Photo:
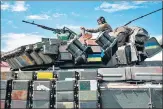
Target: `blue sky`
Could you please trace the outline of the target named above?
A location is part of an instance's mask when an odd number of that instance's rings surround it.
[[[41,37],[55,37],[51,31],[45,30],[32,25],[23,23],[22,20],[33,21],[36,23],[44,25],[55,28],[61,28],[65,25],[75,31],[79,32],[80,25],[88,28],[96,28],[97,24],[96,19],[100,16],[104,16],[109,24],[111,25],[113,29],[119,26],[123,25],[129,21],[135,18],[148,13],[157,9],[162,8],[162,3],[157,1],[158,2],[146,2],[142,1],[124,2],[102,2],[97,1],[87,2],[76,1],[78,2],[71,1],[73,2],[67,1],[69,2],[61,1],[63,2],[55,1],[33,1],[27,2],[21,1],[14,2],[2,2],[1,7],[1,49],[4,51],[8,51],[25,44],[34,43],[41,40]],[[134,22],[129,25],[139,26],[144,28],[148,31],[151,36],[158,37],[162,36],[162,10],[156,13]]]

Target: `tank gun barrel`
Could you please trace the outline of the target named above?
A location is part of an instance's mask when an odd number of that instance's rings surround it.
[[[34,23],[34,20],[33,22],[29,22],[24,20],[22,20],[22,22],[30,24],[35,25],[44,29],[52,31],[57,34],[61,34],[64,33],[62,34],[68,33],[69,34],[68,39],[72,39],[75,35],[77,35],[75,32],[70,29],[66,27],[63,27],[63,29],[58,29],[52,28],[42,25]]]
[[[33,22],[29,22],[24,20],[22,20],[22,22],[27,23],[34,25],[35,25],[42,28],[47,30],[54,31],[56,33],[64,33],[65,32],[64,29],[58,29],[52,28],[42,25],[41,25],[34,23],[34,20]]]

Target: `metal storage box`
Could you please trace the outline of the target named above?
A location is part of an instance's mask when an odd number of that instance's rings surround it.
[[[52,83],[49,81],[34,81],[33,84],[33,90],[47,90],[47,91],[51,89],[50,84]]]
[[[45,64],[49,64],[53,62],[54,60],[48,55],[43,54],[41,51],[39,52],[38,53],[38,54],[41,58]]]
[[[56,84],[56,91],[73,91],[74,89],[74,81],[57,81]]]
[[[56,108],[59,109],[65,109],[69,108],[74,109],[74,102],[56,102]]]
[[[1,80],[5,80],[14,79],[14,75],[13,72],[5,72],[1,71]]]
[[[43,61],[37,53],[38,52],[33,51],[30,55],[34,60],[35,61],[37,65],[39,65],[43,64]]]
[[[97,78],[97,71],[95,70],[86,70],[84,71],[79,73],[79,76],[81,80],[96,80]]]
[[[73,102],[74,100],[74,92],[72,91],[67,91],[63,92],[56,92],[56,101],[59,102]]]
[[[11,100],[11,109],[26,109],[27,105],[27,101],[15,100]]]
[[[131,69],[132,75],[132,79],[135,80],[144,80],[151,81],[149,80],[161,81],[162,80],[162,76],[163,72],[162,71],[162,67],[132,67]]]
[[[33,47],[34,50],[39,50],[41,47],[42,49],[42,47],[44,44],[44,42],[39,42],[33,45]]]
[[[27,94],[29,93],[25,90],[12,90],[11,97],[12,100],[27,100],[27,96],[29,96]]]
[[[43,100],[33,100],[33,108],[36,109],[49,109],[50,105],[49,101]]]
[[[17,67],[16,64],[12,61],[15,61],[11,58],[12,59],[7,59],[8,63],[9,61],[13,69],[18,69],[18,65]]]
[[[50,45],[46,44],[44,45],[43,46],[43,53],[46,54],[50,55],[54,55],[58,54],[58,49],[59,49],[57,45]]]
[[[17,66],[12,58],[7,60],[11,63],[13,69],[18,69],[20,67],[18,66]]]
[[[22,71],[20,72],[16,72],[17,74],[17,80],[32,80],[33,78],[33,76],[34,72],[32,71]]]
[[[15,57],[16,58],[13,58],[18,64],[20,68],[26,66],[24,65],[23,64],[19,62],[19,58]]]
[[[59,71],[57,72],[58,80],[70,80],[70,79],[74,80],[75,78],[75,71]]]
[[[79,102],[79,109],[83,109],[87,108],[91,109],[90,108],[96,109],[97,107],[97,101],[89,101],[85,102]]]
[[[18,69],[19,67],[18,63],[12,58],[9,60],[13,63],[14,69]]]
[[[97,90],[97,81],[95,80],[79,80],[78,82],[79,86],[79,90],[82,91],[95,90]]]
[[[14,68],[14,66],[10,59],[6,59],[6,62],[10,65],[13,70]]]
[[[79,101],[94,101],[98,100],[97,95],[97,91],[79,91]]]
[[[0,88],[1,89],[6,90],[7,84],[7,80],[0,80],[0,85],[1,83]]]
[[[46,101],[50,100],[50,91],[33,91],[33,100],[48,100]]]
[[[1,94],[0,98],[1,100],[5,100],[6,96],[6,90],[0,90],[0,96]]]
[[[60,52],[60,60],[67,61],[72,61],[73,59],[71,53],[67,52]]]
[[[115,81],[126,80],[126,77],[125,68],[100,68],[99,70],[98,68],[98,73],[102,75],[103,76],[103,80],[110,81]]]
[[[28,90],[29,84],[29,80],[13,80],[13,88],[11,89],[16,90]]]
[[[37,81],[38,80],[46,80],[49,79],[47,80],[52,79],[54,78],[54,76],[53,72],[49,71],[40,71],[36,72]]]
[[[33,61],[28,53],[26,53],[22,55],[23,59],[27,62],[25,63],[28,63],[28,65],[35,65],[34,61]]]
[[[0,109],[5,109],[5,100],[0,100]]]
[[[52,45],[59,45],[62,41],[59,39],[49,39],[49,44]]]
[[[24,60],[24,59],[21,54],[20,57],[19,55],[17,59],[19,59],[19,62],[25,67],[30,65],[25,61],[27,60]]]

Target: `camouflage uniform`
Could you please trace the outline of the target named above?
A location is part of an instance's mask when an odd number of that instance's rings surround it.
[[[112,29],[110,25],[106,23],[103,23],[105,24],[101,24],[97,29],[85,29],[85,31],[92,33],[102,32],[107,30],[108,32],[112,32]]]
[[[129,37],[132,33],[133,32],[132,29],[126,26],[124,26],[116,28],[113,32],[114,36],[117,38],[118,44],[119,47],[126,44],[127,41],[128,43],[128,39]]]

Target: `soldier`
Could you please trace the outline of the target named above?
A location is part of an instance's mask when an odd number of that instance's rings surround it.
[[[149,39],[149,35],[147,31],[143,28],[135,26],[129,26],[131,27],[127,26],[122,26],[117,28],[112,32],[108,34],[110,34],[110,35],[115,37],[117,38],[118,44],[119,47],[124,45],[128,42],[133,42],[131,43],[136,44],[137,47],[143,48],[144,46],[144,42],[148,40]]]
[[[102,32],[107,30],[108,32],[112,32],[112,29],[110,25],[106,22],[105,18],[101,16],[97,21],[99,26],[97,29],[86,29],[85,27],[81,27],[81,30],[85,30],[87,32],[93,33]]]
[[[110,35],[115,37],[116,38],[117,38],[118,43],[118,47],[125,45],[127,41],[128,42],[129,41],[129,37],[132,33],[133,32],[132,29],[126,26],[122,26],[120,27],[119,27],[114,30],[112,31],[114,32],[109,33]]]
[[[81,27],[82,32],[83,33],[79,35],[79,37],[84,36],[87,38],[85,39],[89,39],[93,36],[89,34],[85,34],[85,32],[96,33],[105,31],[112,32],[112,29],[110,25],[106,22],[105,18],[101,16],[97,21],[99,26],[98,28],[94,29],[86,29],[85,27]]]

